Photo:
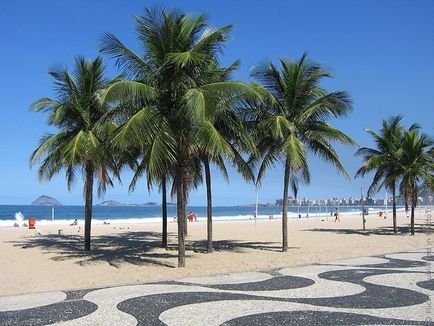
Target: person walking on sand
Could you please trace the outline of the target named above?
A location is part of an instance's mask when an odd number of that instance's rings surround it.
[[[340,222],[339,214],[339,210],[337,207],[336,210],[334,214],[335,218],[335,223],[336,221]]]
[[[194,212],[190,211],[187,216],[187,220],[190,222],[197,222],[197,216]]]

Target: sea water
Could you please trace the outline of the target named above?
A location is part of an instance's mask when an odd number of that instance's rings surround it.
[[[161,221],[161,206],[94,206],[92,213],[93,223],[97,224],[101,224],[105,222],[114,223],[132,223],[155,222]],[[52,224],[52,206],[14,205],[0,205],[0,227],[13,226],[17,221],[20,226],[31,217],[37,218],[37,225]],[[217,206],[213,208],[213,217],[215,221],[224,220],[243,220],[254,219],[255,210],[255,206]],[[332,215],[336,207],[299,206],[301,207],[291,206],[288,211],[289,217],[295,219],[299,217],[304,218],[334,218]],[[83,220],[84,212],[84,206],[55,206],[55,224],[68,224],[73,223],[74,219]],[[267,207],[259,206],[257,219],[281,218],[282,211],[282,207],[274,206]],[[348,215],[361,215],[361,208],[352,206],[347,207],[343,206],[338,206],[342,217]],[[199,221],[206,221],[206,207],[202,206],[191,206],[186,210],[196,212]],[[168,217],[169,221],[173,221],[176,214],[176,206],[168,206]],[[369,210],[369,214],[375,214],[375,211],[384,210],[384,207],[364,207]]]

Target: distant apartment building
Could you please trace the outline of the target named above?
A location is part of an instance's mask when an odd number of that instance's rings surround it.
[[[376,199],[375,201],[375,205],[381,206],[379,205],[384,205],[384,199]]]
[[[347,198],[315,199],[308,199],[306,198],[296,199],[290,196],[288,198],[288,206],[332,206],[362,206],[362,201],[360,198],[352,197]],[[386,206],[386,202],[390,206],[392,205],[393,201],[391,197],[388,197],[387,200],[384,198],[373,198],[369,197],[363,199],[363,204],[367,206]],[[404,204],[402,198],[396,196],[396,201],[397,205],[401,206]],[[274,202],[276,206],[282,206],[282,199],[278,199]],[[272,206],[271,202],[268,206]]]

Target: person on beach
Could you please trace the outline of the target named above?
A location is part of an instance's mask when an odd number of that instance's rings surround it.
[[[190,211],[187,216],[188,221],[191,222],[197,222],[197,215],[193,212]]]
[[[78,221],[76,218],[73,223],[69,225],[72,226],[78,225]]]
[[[339,214],[339,210],[337,207],[336,210],[334,214],[335,218],[335,222],[338,221],[340,222]]]

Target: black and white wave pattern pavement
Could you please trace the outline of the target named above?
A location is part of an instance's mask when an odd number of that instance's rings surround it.
[[[0,325],[178,325],[359,325],[434,325],[434,281],[431,274],[434,269],[434,260],[424,248],[410,252],[344,260],[301,267],[280,269],[269,272],[257,272],[185,279],[175,281],[77,291],[65,291],[8,297],[0,297]]]

